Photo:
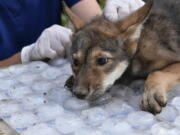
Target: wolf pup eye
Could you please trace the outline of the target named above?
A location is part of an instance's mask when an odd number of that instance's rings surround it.
[[[96,61],[97,65],[101,66],[105,65],[108,61],[108,58],[102,57],[100,59],[99,57]]]

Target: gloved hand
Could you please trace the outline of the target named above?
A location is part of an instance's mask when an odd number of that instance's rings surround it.
[[[35,60],[41,60],[47,58],[52,59],[58,57],[63,57],[68,56],[71,45],[71,41],[72,31],[69,29],[58,25],[54,25],[44,30],[41,35],[37,40],[36,42],[30,45],[23,48],[21,52],[21,59],[22,63],[26,63]]]
[[[141,0],[107,0],[106,5],[104,10],[105,16],[105,17],[111,21],[115,21],[120,20],[127,16],[131,13],[144,5],[144,2]]]

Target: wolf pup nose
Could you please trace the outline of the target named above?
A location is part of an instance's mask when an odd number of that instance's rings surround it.
[[[84,99],[88,96],[89,92],[90,91],[86,89],[88,88],[77,87],[75,88],[73,88],[73,93],[76,97],[80,99]]]

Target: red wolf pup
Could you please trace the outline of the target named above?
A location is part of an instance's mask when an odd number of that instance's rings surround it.
[[[146,79],[145,83],[145,87],[140,106],[142,110],[148,111],[154,114],[161,112],[162,108],[166,106],[167,100],[167,94],[173,86],[180,82],[180,0],[155,0],[153,6],[153,0],[148,0],[145,5],[122,20],[116,22],[112,22],[106,19],[103,15],[96,18],[87,24],[78,18],[66,7],[65,9],[68,15],[75,26],[76,31],[73,37],[71,54],[72,54],[72,64],[73,75],[71,78],[71,85],[72,91],[77,97],[91,101],[95,100],[103,94],[114,84],[116,80],[120,79],[119,83],[125,83],[130,82],[136,79],[142,78]]]

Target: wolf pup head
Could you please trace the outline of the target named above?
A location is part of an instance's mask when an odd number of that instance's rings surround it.
[[[124,19],[117,22],[112,22],[108,20],[103,16],[100,16],[96,18],[91,22],[85,25],[83,21],[78,18],[66,7],[66,12],[76,28],[76,32],[73,36],[71,54],[71,64],[73,72],[73,82],[72,91],[78,98],[85,99],[92,101],[99,97],[107,91],[114,83],[118,78],[120,78],[127,68],[133,55],[136,53],[138,40],[140,36],[142,28],[143,28],[143,24],[148,17],[154,0],[149,0],[144,6],[133,13]]]

